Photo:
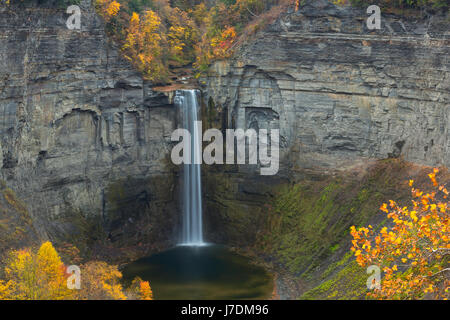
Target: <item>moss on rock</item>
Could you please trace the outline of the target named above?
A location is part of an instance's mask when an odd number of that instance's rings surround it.
[[[298,299],[309,300],[325,300],[329,299],[334,300],[342,299],[346,300],[361,299],[365,298],[367,291],[366,282],[368,276],[360,266],[354,261],[351,253],[345,255],[339,262],[330,266],[328,272],[332,272],[333,269],[345,266],[329,279],[302,294]]]
[[[0,180],[0,257],[8,250],[12,248],[20,248],[20,247],[32,244],[36,241],[38,237],[34,228],[32,219],[25,204],[23,203],[12,189],[8,187],[6,182]]]
[[[367,274],[354,263],[354,259],[348,255],[351,244],[349,230],[352,225],[361,226],[370,224],[379,229],[386,223],[386,216],[380,212],[379,208],[382,203],[394,198],[401,204],[407,204],[410,192],[407,182],[411,177],[418,181],[430,168],[415,166],[400,159],[379,160],[361,171],[333,176],[323,175],[319,177],[305,174],[300,180],[295,181],[256,178],[252,175],[247,175],[231,167],[221,171],[205,170],[204,182],[206,199],[205,219],[207,223],[206,229],[212,241],[246,248],[253,251],[274,266],[274,270],[281,268],[297,280],[302,288],[297,297],[303,294],[302,298],[339,299],[361,298],[365,296]]]

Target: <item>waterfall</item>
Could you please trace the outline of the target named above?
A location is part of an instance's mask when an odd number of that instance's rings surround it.
[[[175,100],[175,105],[179,108],[182,121],[182,128],[188,130],[191,134],[191,164],[184,164],[183,173],[182,197],[183,205],[183,215],[182,240],[181,245],[194,246],[204,245],[203,238],[202,207],[201,165],[200,165],[202,157],[201,138],[202,133],[197,125],[198,117],[198,111],[197,90],[177,90]]]

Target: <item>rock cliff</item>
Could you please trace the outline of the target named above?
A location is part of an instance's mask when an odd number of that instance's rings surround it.
[[[95,13],[89,0],[80,4],[82,9],[81,30],[69,30],[66,26],[67,15],[64,8],[58,9],[30,3],[25,7],[0,7],[0,177],[27,205],[35,228],[42,237],[80,243],[95,239],[109,239],[123,246],[140,242],[155,244],[170,240],[173,230],[176,202],[174,198],[174,173],[166,159],[170,149],[170,136],[174,127],[174,111],[164,95],[158,95],[127,62],[120,57],[120,51],[106,37],[102,21]]]
[[[325,0],[304,2],[299,11],[286,13],[257,36],[251,43],[244,45],[233,61],[216,62],[205,80],[205,91],[218,108],[222,108],[226,114],[225,121],[228,127],[249,128],[279,128],[281,133],[282,157],[284,161],[283,170],[314,169],[324,172],[349,168],[360,160],[403,157],[407,160],[426,165],[450,165],[450,31],[449,14],[399,16],[382,12],[380,30],[368,30],[366,24],[367,15],[364,9],[336,6]]]
[[[365,10],[348,7],[337,7],[324,0],[306,1],[299,11],[285,13],[241,49],[232,60],[215,63],[204,80],[203,119],[210,126],[225,128],[275,128],[281,131],[281,157],[280,174],[274,177],[260,177],[259,172],[244,166],[204,167],[205,221],[206,240],[244,247],[263,242],[263,251],[290,268],[292,274],[299,275],[310,267],[315,270],[338,249],[351,224],[365,222],[373,216],[386,195],[395,192],[400,179],[390,180],[388,174],[369,173],[364,183],[327,180],[327,175],[378,159],[399,158],[425,165],[450,165],[450,32],[448,14],[404,17],[382,13],[382,30],[367,31]],[[93,243],[110,241],[123,249],[134,245],[163,246],[173,240],[179,215],[177,204],[177,170],[170,163],[170,136],[176,125],[176,113],[165,94],[159,94],[121,57],[118,48],[107,39],[101,19],[96,16],[89,1],[82,1],[81,31],[66,29],[66,11],[38,5],[0,8],[0,189],[4,199],[0,199],[0,225],[7,229],[7,242],[16,230],[11,224],[16,221],[27,233],[56,241],[68,241],[91,250]],[[292,201],[301,200],[290,212],[277,213],[286,223],[272,229],[265,205],[278,196],[284,191]],[[292,192],[281,186],[303,179],[301,186]]]
[[[285,298],[296,298],[307,289],[326,282],[304,296],[311,298],[364,297],[366,273],[354,263],[349,252],[349,228],[353,225],[379,225],[383,217],[379,212],[378,206],[392,198],[409,205],[407,179],[426,180],[427,169],[417,169],[424,165],[450,166],[450,23],[448,12],[429,15],[417,13],[407,17],[382,12],[381,30],[367,30],[365,9],[336,6],[325,0],[304,1],[298,12],[286,12],[242,47],[232,60],[216,62],[203,79],[205,97],[204,116],[211,125],[227,128],[280,129],[281,156],[280,173],[273,177],[261,177],[254,167],[240,166],[205,169],[205,219],[211,240],[248,248],[273,266],[278,275],[279,294]],[[286,278],[279,270],[286,270]]]

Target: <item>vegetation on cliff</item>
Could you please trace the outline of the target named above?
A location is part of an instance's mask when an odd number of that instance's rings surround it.
[[[418,169],[400,160],[379,161],[362,179],[344,179],[339,177],[323,181],[303,181],[293,185],[282,187],[276,197],[266,206],[267,216],[266,226],[258,237],[255,249],[265,255],[270,255],[277,263],[281,263],[306,289],[299,299],[335,299],[390,298],[416,299],[425,297],[440,298],[448,297],[448,260],[444,259],[448,244],[448,211],[442,212],[443,208],[448,208],[448,203],[436,201],[438,192],[425,194],[417,188],[413,190],[413,195],[421,195],[414,199],[418,207],[410,211],[408,220],[397,216],[394,211],[406,212],[405,206],[411,203],[408,178],[413,174],[417,179],[417,185],[427,187],[425,169]],[[370,275],[365,268],[371,265],[378,265],[383,273],[381,291],[377,293],[367,290],[367,281]],[[392,198],[397,199],[387,217],[380,213],[380,204]],[[351,250],[353,236],[357,238],[353,252]],[[444,197],[446,189],[442,186],[439,191]],[[409,281],[415,282],[416,290],[409,285]],[[383,242],[377,243],[377,232]],[[357,260],[352,258],[354,252],[358,256]],[[349,230],[354,234],[350,238]],[[399,237],[403,241],[398,245]],[[386,211],[384,204],[381,209]],[[396,221],[401,227],[396,227]]]
[[[277,19],[290,5],[297,12],[305,1],[295,0],[218,0],[214,1],[196,0],[95,0],[95,8],[105,21],[107,33],[120,44],[124,55],[146,78],[157,83],[167,83],[178,74],[193,68],[198,76],[207,70],[212,61],[231,57],[240,43],[245,43],[251,35]],[[384,8],[448,8],[448,0],[377,0],[373,1],[359,0],[332,0],[336,4],[342,5],[349,3],[356,6],[367,6],[376,4]],[[79,3],[79,0],[45,0],[59,7]],[[27,3],[33,0],[17,0],[16,3]],[[2,2],[9,4],[8,0]]]
[[[0,260],[9,248],[18,248],[24,245],[30,245],[34,243],[34,239],[37,237],[35,228],[34,228],[32,219],[24,203],[17,197],[15,192],[10,188],[7,185],[4,181],[0,180]]]
[[[96,0],[96,7],[100,15],[104,17],[109,34],[121,44],[125,57],[129,60],[143,73],[145,77],[156,82],[169,82],[174,69],[187,66],[194,67],[198,76],[207,70],[212,61],[231,57],[238,44],[248,41],[249,36],[276,20],[282,12],[290,6],[296,11],[300,10],[304,1],[294,0],[218,0],[214,1],[188,0],[169,1],[163,0]],[[334,0],[333,2],[340,5],[350,3],[356,6],[367,6],[377,4],[383,8],[411,8],[415,9],[432,8],[448,8],[448,0],[404,0],[400,1],[386,0],[369,1],[361,0]]]
[[[429,176],[435,190],[426,193],[418,188],[413,187],[414,181],[410,180],[409,184],[412,189],[412,209],[408,206],[403,207],[393,200],[389,200],[389,205],[385,203],[381,206],[380,210],[386,213],[390,221],[389,225],[382,228],[379,232],[375,232],[372,226],[356,228],[355,226],[351,226],[351,233],[353,237],[351,250],[355,253],[357,263],[362,267],[376,266],[382,270],[384,275],[381,281],[373,279],[374,291],[367,294],[371,297],[382,299],[419,299],[427,295],[436,299],[448,299],[450,295],[450,270],[449,266],[450,244],[450,210],[450,203],[448,199],[449,192],[444,185],[439,185],[436,179],[439,170],[435,169]]]
[[[205,71],[213,60],[231,57],[239,35],[257,31],[260,25],[277,16],[277,14],[264,14],[275,7],[278,14],[281,7],[286,7],[294,2],[290,0],[274,0],[270,1],[254,0],[217,0],[211,6],[210,1],[180,1],[170,2],[166,0],[96,0],[96,8],[105,21],[107,30],[113,38],[121,44],[125,57],[133,63],[147,78],[156,82],[168,82],[173,69],[185,66],[193,66],[197,72]],[[255,19],[259,22],[251,24]]]

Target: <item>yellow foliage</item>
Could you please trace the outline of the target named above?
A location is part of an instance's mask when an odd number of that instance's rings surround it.
[[[71,297],[73,292],[67,288],[67,276],[65,272],[66,269],[55,249],[49,241],[42,244],[37,253],[33,252],[29,249],[20,250],[11,252],[5,269],[5,274],[8,281],[8,295],[10,299],[53,300],[67,299]]]
[[[13,292],[14,282],[10,280],[7,282],[0,280],[0,300],[7,300],[12,299],[13,295],[12,294]]]
[[[199,26],[206,25],[209,18],[209,13],[205,3],[202,2],[194,7],[194,9],[189,9],[188,12],[193,18],[197,26]]]
[[[401,207],[394,201],[390,200],[389,205],[385,203],[380,208],[394,224],[391,228],[383,227],[377,236],[372,229],[351,227],[350,231],[353,238],[351,251],[355,254],[357,263],[362,266],[379,265],[385,274],[380,288],[367,295],[380,299],[411,299],[420,298],[427,294],[432,294],[435,299],[445,299],[449,297],[448,288],[450,281],[448,276],[449,272],[448,259],[450,248],[449,210],[450,206],[447,189],[443,186],[438,187],[436,176],[440,170],[435,169],[428,175],[436,191],[426,193],[413,187],[414,181],[409,180],[412,196],[412,208]]]
[[[93,261],[81,265],[81,289],[70,290],[67,285],[68,274],[66,274],[66,269],[58,254],[50,242],[44,242],[36,252],[26,249],[11,251],[4,270],[5,280],[0,280],[0,300],[10,299],[15,300],[56,300],[67,299],[90,300],[126,300],[127,298],[120,283],[122,275],[117,266],[110,265],[105,262]],[[136,289],[133,295],[142,300],[153,300],[153,294],[149,283],[138,279]]]
[[[232,52],[231,48],[236,38],[236,32],[234,27],[228,27],[218,36],[212,38],[211,43],[214,58],[226,58],[231,56]]]
[[[127,31],[127,36],[124,44],[122,48],[125,54],[125,57],[129,60],[150,80],[160,80],[166,77],[165,67],[162,60],[163,56],[163,49],[161,45],[165,39],[161,31],[161,19],[153,10],[146,10],[141,18],[136,12],[132,14]]]
[[[167,10],[168,14],[167,19],[170,26],[167,33],[167,37],[169,50],[169,56],[172,61],[181,64],[186,64],[193,60],[195,55],[194,48],[195,44],[199,41],[199,34],[198,29],[193,19],[190,17],[188,13],[183,11],[178,8],[171,8]]]
[[[81,266],[82,278],[81,289],[76,291],[76,299],[85,300],[123,300],[128,299],[123,292],[122,284],[121,286],[120,281],[122,275],[116,266],[111,266],[104,262],[97,261],[93,261]]]
[[[117,1],[112,1],[109,5],[106,10],[108,15],[110,16],[114,16],[119,12],[120,8],[120,3],[116,2]]]
[[[121,4],[114,0],[96,0],[96,5],[97,11],[107,22],[113,17],[117,15],[120,9]]]

